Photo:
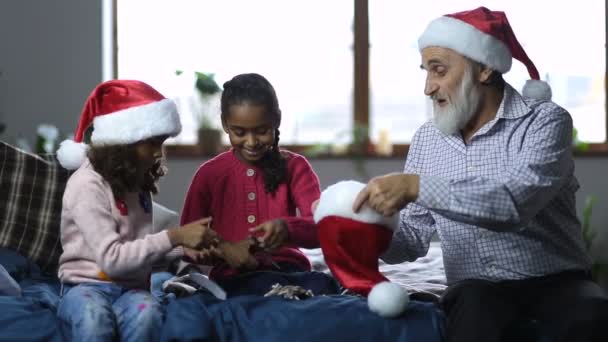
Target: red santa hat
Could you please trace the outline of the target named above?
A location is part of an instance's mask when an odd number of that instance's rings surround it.
[[[551,90],[548,84],[540,80],[538,71],[516,38],[504,12],[489,10],[483,6],[473,10],[444,15],[430,22],[427,28],[419,38],[418,42],[419,50],[432,46],[449,48],[473,60],[481,63],[501,73],[505,73],[510,70],[513,57],[525,65],[531,78],[526,83],[522,92],[524,96],[542,100],[551,100]]]
[[[393,230],[398,226],[397,215],[386,217],[364,205],[358,213],[353,212],[352,205],[357,195],[366,184],[354,181],[343,181],[330,186],[322,192],[320,199],[314,213],[314,219],[317,224],[320,242],[326,264],[336,279],[346,288],[360,295],[368,297],[368,305],[370,310],[386,317],[395,317],[403,312],[409,301],[409,296],[406,289],[390,281],[380,273],[378,261],[379,257],[388,247],[392,238]]]
[[[91,146],[108,145],[121,145],[135,143],[152,137],[164,135],[175,136],[182,130],[179,115],[175,103],[171,100],[166,98],[153,88],[144,82],[133,80],[112,80],[100,84],[94,89],[85,102],[73,140],[66,140],[61,143],[57,153],[57,157],[63,167],[70,169],[77,169],[85,159],[88,146],[82,142],[86,131],[92,124],[94,129],[91,136]]]

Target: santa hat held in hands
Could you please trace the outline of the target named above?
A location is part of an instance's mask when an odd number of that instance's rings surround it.
[[[104,145],[121,145],[135,143],[150,138],[163,135],[176,136],[182,130],[178,112],[175,103],[171,100],[166,98],[153,88],[144,82],[133,80],[112,80],[100,84],[94,89],[85,102],[73,140],[66,140],[61,143],[57,153],[57,157],[62,166],[70,170],[78,168],[86,158],[88,147],[83,141],[85,133],[90,126],[94,128],[91,137],[91,145],[95,146]]]
[[[390,281],[380,273],[378,261],[379,257],[388,247],[392,238],[393,231],[397,226],[397,215],[387,218],[365,205],[358,213],[353,212],[352,206],[357,195],[365,185],[355,181],[342,181],[330,186],[322,192],[320,199],[314,213],[314,219],[318,227],[320,243],[326,263],[334,276],[344,287],[358,294],[368,297],[368,305],[371,311],[386,317],[395,317],[403,312],[409,301],[409,296],[406,289]]]
[[[525,65],[531,78],[526,83],[522,92],[524,96],[542,100],[551,100],[551,88],[546,82],[540,81],[539,72],[516,38],[504,12],[490,10],[484,7],[480,7],[474,10],[445,15],[430,22],[418,41],[419,50],[432,46],[448,48],[503,74],[510,70],[513,57]]]

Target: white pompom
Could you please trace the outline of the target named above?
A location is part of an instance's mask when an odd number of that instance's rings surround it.
[[[395,317],[401,314],[405,309],[409,302],[409,295],[406,289],[397,284],[390,282],[382,282],[375,285],[370,292],[368,296],[368,305],[370,310],[384,317]]]
[[[65,140],[60,143],[60,147],[57,151],[57,158],[63,167],[69,170],[74,170],[80,167],[86,158],[88,147],[88,145],[81,143],[77,143],[72,140]]]
[[[525,97],[527,97],[539,100],[551,100],[552,92],[549,84],[546,82],[538,80],[527,80],[523,88],[522,93]]]

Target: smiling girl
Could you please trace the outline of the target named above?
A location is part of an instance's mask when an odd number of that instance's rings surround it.
[[[319,246],[317,229],[312,218],[311,204],[320,197],[319,179],[308,162],[302,155],[283,150],[279,146],[279,128],[281,121],[281,112],[275,90],[268,80],[260,74],[239,74],[224,84],[221,102],[221,117],[223,128],[228,135],[232,148],[201,165],[194,176],[187,194],[181,218],[182,223],[205,217],[213,217],[214,229],[220,237],[219,250],[214,253],[220,260],[199,259],[200,262],[214,265],[210,275],[226,288],[236,284],[225,280],[233,276],[251,271],[276,271],[284,273],[308,272],[311,268],[310,262],[297,247],[314,248]]]

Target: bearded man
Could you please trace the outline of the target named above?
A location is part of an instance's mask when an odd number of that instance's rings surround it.
[[[504,13],[482,8],[446,15],[432,21],[419,39],[423,70],[428,74],[423,92],[433,100],[433,119],[418,130],[412,140],[403,172],[373,178],[358,195],[352,209],[357,212],[364,204],[388,216],[401,210],[400,228],[394,232],[391,246],[381,259],[390,263],[412,261],[426,254],[433,234],[437,234],[442,246],[448,288],[440,302],[447,315],[447,340],[460,342],[516,340],[507,334],[523,318],[537,321],[535,327],[556,341],[608,341],[608,300],[602,289],[590,279],[590,263],[575,210],[575,193],[579,186],[573,174],[572,141],[572,119],[567,111],[549,100],[551,88],[539,79],[538,71],[516,39]],[[526,84],[522,95],[503,80],[502,74],[510,70],[513,57],[524,64],[533,80]]]

